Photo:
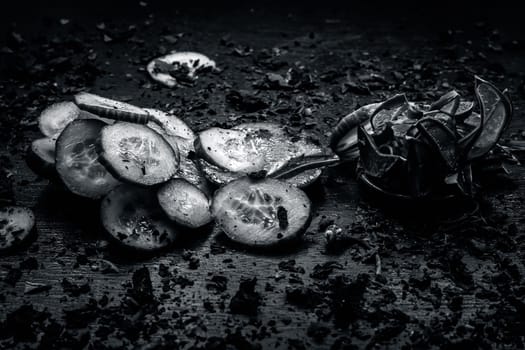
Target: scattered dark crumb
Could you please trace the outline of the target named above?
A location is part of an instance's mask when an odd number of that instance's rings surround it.
[[[151,303],[155,300],[154,294],[149,271],[147,267],[142,267],[134,272],[132,278],[132,288],[128,290],[128,295],[132,297],[139,305],[143,305]]]
[[[266,178],[267,174],[267,171],[263,169],[256,172],[252,172],[248,173],[248,175],[251,179],[258,180]]]
[[[27,270],[35,270],[39,268],[38,261],[35,257],[30,257],[20,262],[20,269]]]
[[[258,308],[261,303],[261,297],[259,293],[255,291],[255,288],[257,281],[256,277],[249,279],[245,279],[240,282],[238,290],[232,298],[230,302],[230,311],[235,314],[243,314],[251,316],[255,316],[258,312]]]
[[[279,206],[277,209],[277,216],[279,223],[279,228],[283,230],[286,230],[288,227],[288,216],[287,211],[283,206]]]

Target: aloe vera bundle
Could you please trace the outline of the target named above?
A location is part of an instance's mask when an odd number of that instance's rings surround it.
[[[358,175],[365,183],[381,191],[411,198],[429,198],[448,196],[458,194],[473,195],[475,191],[472,171],[490,162],[498,162],[502,158],[495,155],[500,148],[497,144],[503,132],[510,122],[512,114],[512,105],[506,93],[501,91],[488,81],[475,77],[475,95],[478,103],[464,100],[456,91],[449,92],[431,104],[412,103],[403,95],[397,95],[383,102],[363,107],[340,121],[332,136],[331,143],[332,149],[343,159],[358,159]],[[480,111],[476,113],[476,104]]]

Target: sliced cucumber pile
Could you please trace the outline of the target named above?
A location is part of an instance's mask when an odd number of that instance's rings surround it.
[[[165,214],[159,205],[154,191],[144,188],[138,187],[128,184],[124,184],[117,187],[112,191],[102,200],[101,207],[101,220],[104,227],[114,240],[126,247],[143,251],[153,251],[168,247],[173,243],[179,234],[180,230]]]
[[[73,102],[58,102],[48,107],[40,114],[39,121],[39,130],[46,136],[52,138],[56,138],[68,124],[80,116],[80,110]]]
[[[99,161],[99,156],[96,150],[96,141],[101,131],[106,124],[102,121],[91,119],[81,119],[71,122],[60,135],[56,142],[56,169],[63,182],[70,191],[78,195],[94,199],[102,197],[119,183],[106,169]]]
[[[45,110],[39,120],[40,128],[46,136],[33,141],[28,150],[28,164],[38,173],[53,179],[53,174],[74,194],[93,199],[102,199],[100,213],[102,224],[113,240],[128,248],[144,251],[155,251],[170,246],[185,228],[194,229],[202,227],[215,220],[232,240],[254,246],[268,246],[287,241],[300,234],[310,219],[310,202],[306,195],[296,187],[311,183],[320,175],[319,169],[305,171],[284,181],[270,178],[255,180],[245,176],[254,173],[266,174],[286,164],[297,157],[319,153],[322,149],[305,134],[291,135],[280,125],[268,123],[243,124],[231,129],[213,128],[202,132],[197,136],[185,122],[173,115],[154,109],[142,108],[88,93],[75,95],[75,103],[58,103]],[[0,250],[9,248],[25,240],[34,225],[32,213],[22,208],[10,207],[0,212]],[[207,177],[217,184],[224,185],[213,197]],[[205,159],[196,159],[196,152]]]
[[[202,54],[194,52],[171,52],[173,53],[154,59],[148,64],[146,68],[152,79],[170,88],[175,87],[180,84],[188,83],[196,79],[199,71],[215,69],[216,65],[214,61]]]
[[[160,205],[168,216],[171,219],[186,227],[197,228],[205,225],[212,221],[210,206],[210,201],[205,193],[194,185],[183,179],[172,179],[162,186],[159,190],[157,194]]]
[[[291,135],[279,124],[267,123],[245,123],[229,129],[212,128],[200,133],[196,143],[196,152],[202,158],[199,162],[204,173],[211,182],[221,185],[252,172],[263,171],[269,172],[280,167],[291,159],[304,155],[319,154],[322,150],[307,134]],[[311,169],[285,180],[300,187],[307,186],[315,181],[321,174],[321,169]]]
[[[77,106],[84,110],[95,114],[104,117],[117,120],[127,121],[140,124],[146,124],[149,120],[149,114],[142,108],[126,103],[110,99],[90,93],[83,92],[78,94],[74,97]]]
[[[304,192],[291,184],[275,179],[254,180],[249,178],[242,178],[231,182],[217,191],[212,204],[212,214],[226,235],[235,242],[252,246],[270,246],[296,238],[305,229],[309,222],[311,205],[310,201]]]
[[[28,166],[37,174],[46,178],[54,178],[57,174],[55,164],[55,156],[56,140],[48,137],[40,138],[33,141],[28,149],[26,158]]]
[[[179,153],[158,133],[147,126],[125,122],[120,122],[104,127],[101,132],[98,144],[99,152],[102,161],[114,176],[124,181],[141,185],[155,185],[166,181],[174,176],[179,166]]]
[[[33,212],[29,208],[14,206],[10,206],[6,207],[0,208],[0,253],[16,248],[28,240],[34,231],[35,219]]]

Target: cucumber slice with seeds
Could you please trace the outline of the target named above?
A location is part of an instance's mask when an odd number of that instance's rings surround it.
[[[57,140],[56,145],[56,168],[60,177],[68,189],[72,192],[78,195],[94,199],[102,197],[119,183],[106,169],[99,161],[99,157],[96,151],[96,141],[101,131],[106,124],[101,121],[93,119],[80,119],[72,122],[66,127]]]
[[[201,227],[207,224],[212,220],[210,208],[210,202],[206,194],[194,185],[183,179],[172,179],[162,186],[158,191],[157,195],[160,205],[168,216],[171,219],[186,227],[195,228]]]
[[[213,200],[212,209],[212,214],[226,235],[234,241],[243,244],[260,247],[276,245],[295,238],[306,229],[309,222],[311,207],[310,200],[303,191],[292,185],[282,181],[274,179],[252,180],[247,177],[231,182],[217,191]]]
[[[159,205],[154,191],[148,189],[126,184],[117,187],[104,198],[101,203],[101,220],[105,229],[115,241],[129,248],[142,251],[153,251],[168,247],[175,241],[179,234],[180,230],[165,214]]]
[[[41,114],[39,118],[39,128],[44,135],[51,138],[57,137],[68,124],[79,117],[80,113],[80,109],[72,102],[59,102],[47,107]]]
[[[196,152],[209,162],[230,171],[245,173],[256,172],[262,170],[265,164],[265,158],[258,148],[256,141],[248,132],[241,130],[237,130],[217,128],[211,128],[200,133],[195,142],[195,146]]]
[[[26,160],[29,167],[37,174],[46,178],[53,178],[57,176],[55,164],[55,157],[56,139],[46,137],[33,140],[28,149]]]
[[[238,135],[248,141],[226,140],[227,150],[234,145],[232,152],[240,159],[253,159],[257,156],[257,162],[264,162],[260,170],[260,165],[252,171],[263,170],[269,172],[287,163],[290,159],[305,155],[317,154],[322,151],[321,147],[314,143],[307,134],[290,135],[281,125],[272,123],[246,123],[235,126],[228,135],[233,138]],[[248,171],[240,172],[222,166],[217,166],[217,162],[208,162],[213,155],[208,155],[209,151],[202,147],[202,142],[196,152],[205,159],[199,159],[199,164],[207,179],[218,185],[222,185],[243,176]],[[311,169],[303,172],[285,180],[285,181],[300,187],[306,187],[318,179],[322,171],[321,169]],[[235,145],[246,143],[249,153]],[[256,150],[255,154],[250,154],[251,150]]]
[[[112,119],[126,121],[141,124],[146,124],[149,120],[149,114],[143,109],[134,105],[85,92],[83,92],[74,96],[75,102],[80,108],[100,116]]]
[[[102,162],[114,176],[127,182],[149,186],[164,182],[168,180],[174,176],[179,166],[179,153],[158,133],[147,126],[125,122],[120,122],[104,127],[101,132],[98,146]]]
[[[28,208],[16,206],[10,206],[6,207],[0,208],[0,253],[16,248],[28,240],[34,231],[35,219],[33,212]]]

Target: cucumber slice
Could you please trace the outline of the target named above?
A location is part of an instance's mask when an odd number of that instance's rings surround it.
[[[143,109],[133,105],[86,92],[82,92],[74,96],[75,103],[82,109],[100,116],[116,120],[127,121],[140,124],[146,124],[149,120],[149,114]]]
[[[181,83],[192,81],[197,78],[197,73],[200,71],[210,69],[215,69],[216,65],[214,61],[202,54],[194,52],[171,52],[173,53],[154,59],[148,64],[146,68],[152,79],[170,88],[174,87]]]
[[[174,115],[166,113],[162,111],[155,109],[144,109],[150,116],[150,121],[147,125],[155,129],[156,125],[160,126],[163,132],[171,136],[175,136],[191,140],[195,139],[196,136],[192,129],[182,120]]]
[[[6,207],[0,208],[0,253],[16,248],[28,240],[34,231],[35,219],[33,212],[28,208],[16,206],[10,206]]]
[[[201,227],[207,224],[212,220],[210,208],[210,201],[204,192],[189,182],[183,179],[172,179],[162,186],[158,191],[157,195],[160,205],[163,209],[169,218],[186,227],[195,228]]]
[[[55,156],[56,140],[53,138],[44,137],[46,138],[40,138],[33,141],[28,149],[26,160],[29,167],[37,174],[46,178],[53,178],[57,176],[55,164]]]
[[[128,184],[124,184],[117,187],[109,193],[101,202],[101,219],[103,226],[113,239],[126,247],[142,251],[152,251],[168,247],[174,242],[179,233],[179,229],[169,219],[165,214],[159,205],[154,191],[144,188],[138,187]]]
[[[80,109],[72,102],[59,102],[47,107],[41,114],[39,118],[39,128],[44,135],[51,138],[57,137],[68,124],[79,117],[80,113]]]
[[[243,130],[237,130],[217,128],[211,128],[200,133],[195,142],[195,146],[196,152],[209,162],[232,172],[248,173],[263,170],[265,163],[264,155],[259,148],[258,140],[249,133]]]
[[[168,180],[174,176],[179,166],[179,153],[158,133],[147,126],[125,122],[120,122],[104,127],[101,132],[98,146],[101,160],[111,173],[119,179],[136,184],[149,186],[164,182]]]
[[[70,123],[59,136],[56,143],[56,168],[60,177],[68,189],[72,192],[78,195],[94,199],[102,197],[119,183],[106,169],[99,161],[99,157],[96,151],[96,141],[101,131],[106,124],[101,121],[93,119],[79,119]]]
[[[226,235],[235,242],[248,245],[261,247],[274,245],[288,241],[298,236],[309,224],[311,205],[309,199],[303,191],[292,185],[282,181],[274,179],[253,180],[245,177],[229,183],[217,191],[213,200],[212,209],[212,214]]]
[[[260,122],[262,123],[247,123],[238,125],[231,130],[240,132],[250,143],[250,149],[256,149],[259,157],[265,161],[261,169],[269,172],[280,167],[285,164],[291,159],[304,155],[318,154],[322,151],[321,147],[311,141],[310,137],[304,133],[292,136],[279,124]],[[208,162],[208,158],[205,154],[203,159],[198,160],[201,168],[207,179],[216,184],[221,185],[244,176],[244,172],[238,172],[218,166],[212,162]],[[321,169],[311,169],[284,180],[299,187],[305,187],[311,184],[318,179],[322,171]],[[245,159],[252,159],[253,155],[244,155]],[[234,151],[239,152],[239,147]]]

